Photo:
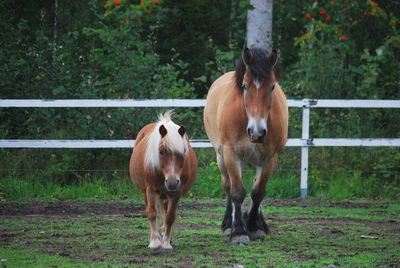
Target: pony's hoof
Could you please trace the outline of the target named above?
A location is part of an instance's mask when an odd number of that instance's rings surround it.
[[[231,228],[228,228],[224,230],[224,235],[229,237],[230,236],[232,231]]]
[[[152,255],[157,255],[162,253],[163,252],[163,248],[161,247],[155,247],[153,248],[149,247],[150,251]]]
[[[164,254],[168,254],[172,252],[173,250],[173,248],[171,247],[167,247],[169,248],[162,248],[162,253]]]
[[[152,239],[148,247],[149,248],[151,253],[155,255],[158,254],[160,254],[162,251],[162,244],[160,240],[158,239]]]
[[[235,246],[240,245],[248,245],[250,242],[249,236],[247,235],[240,235],[236,236],[233,236],[231,239],[231,244]]]
[[[256,230],[258,231],[250,232],[249,231],[249,236],[250,240],[254,241],[255,240],[264,240],[265,238],[265,232],[262,230]]]

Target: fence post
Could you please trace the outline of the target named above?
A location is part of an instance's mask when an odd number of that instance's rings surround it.
[[[300,197],[304,199],[307,195],[308,182],[307,184],[308,176],[308,149],[309,131],[310,111],[309,104],[309,100],[305,98],[303,107],[302,126],[302,138],[303,142],[301,152],[301,174],[300,193]]]

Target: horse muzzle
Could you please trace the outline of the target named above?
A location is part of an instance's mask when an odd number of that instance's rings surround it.
[[[167,190],[171,192],[175,192],[179,190],[181,182],[179,178],[175,179],[168,178],[166,179],[165,180],[165,185]]]
[[[267,131],[266,129],[260,129],[256,131],[254,131],[254,129],[249,127],[247,130],[248,136],[251,142],[254,143],[262,143],[264,141]]]

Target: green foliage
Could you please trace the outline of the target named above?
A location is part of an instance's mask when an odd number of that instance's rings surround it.
[[[387,12],[372,1],[329,1],[321,2],[309,3],[306,7],[307,14],[302,17],[305,22],[304,34],[295,38],[295,45],[299,46],[300,61],[292,66],[289,80],[293,82],[297,81],[294,87],[296,96],[300,94],[312,98],[354,98],[382,99],[394,97],[391,87],[388,92],[381,84],[388,83],[392,85],[399,83],[396,75],[391,72],[394,65],[399,68],[398,61],[393,62],[394,58],[398,55],[400,46],[399,32],[393,22],[398,20],[395,15]],[[373,31],[363,31],[374,24]]]
[[[7,0],[0,3],[2,14],[0,25],[5,31],[0,31],[0,82],[1,98],[22,99],[89,99],[110,98],[114,99],[203,98],[212,82],[223,73],[233,70],[245,43],[247,12],[251,7],[248,0],[198,1],[193,0],[133,1],[76,1],[60,2],[56,11],[51,1],[36,1],[29,4]],[[312,1],[308,0],[292,1],[281,0],[274,2],[273,44],[280,51],[283,74],[280,83],[289,99],[315,98],[360,99],[400,99],[400,37],[399,28],[400,5],[394,1]],[[157,114],[167,109],[137,108],[128,109],[100,108],[1,108],[0,113],[0,139],[133,139],[143,126],[156,120]],[[312,148],[310,155],[310,170],[317,187],[312,193],[352,198],[357,196],[370,197],[398,196],[399,176],[399,152],[397,148],[381,149],[359,148],[348,150],[341,148]],[[114,170],[127,170],[130,150],[106,150],[94,149],[72,150],[1,149],[0,162],[7,163],[0,171],[1,176],[25,177],[29,174],[66,186],[79,184],[82,177],[111,179]],[[400,131],[396,123],[400,115],[398,110],[358,109],[320,109],[311,111],[311,137],[386,138],[398,138]],[[287,148],[278,161],[278,170],[268,184],[268,197],[275,198],[297,196],[300,162],[298,149]],[[202,149],[198,151],[200,171],[198,182],[192,191],[193,195],[224,196],[213,151]],[[201,108],[177,108],[174,120],[186,127],[191,138],[205,138]],[[299,137],[301,132],[301,109],[290,109],[289,137]],[[246,167],[244,174],[246,187],[250,192],[252,171]],[[355,173],[354,184],[344,183]],[[348,192],[340,193],[340,185],[346,185]]]

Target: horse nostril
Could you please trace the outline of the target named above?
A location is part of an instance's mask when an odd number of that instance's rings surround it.
[[[249,128],[251,127],[247,128],[247,132],[250,137],[252,133],[253,132],[251,128]]]
[[[261,137],[264,137],[266,134],[266,129],[263,129],[261,132]]]

